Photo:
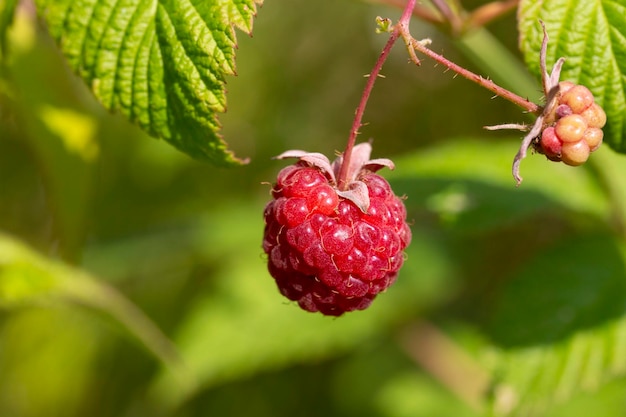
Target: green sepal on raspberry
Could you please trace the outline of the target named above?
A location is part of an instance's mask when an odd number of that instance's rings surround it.
[[[362,143],[353,148],[343,189],[338,188],[338,175],[344,159],[340,156],[332,163],[322,154],[293,150],[279,155],[277,159],[298,158],[296,163],[281,170],[272,189],[273,200],[266,205],[264,214],[265,224],[263,248],[268,257],[268,269],[282,294],[305,310],[335,316],[351,311],[366,309],[378,294],[386,289],[396,280],[398,272],[404,261],[404,251],[411,239],[411,231],[406,222],[406,211],[403,201],[393,193],[387,181],[375,172],[384,167],[393,168],[393,163],[387,159],[369,159],[372,146],[368,143]]]

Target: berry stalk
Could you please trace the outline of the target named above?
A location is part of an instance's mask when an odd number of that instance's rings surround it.
[[[394,26],[390,36],[369,75],[358,106],[356,110],[354,119],[346,147],[343,153],[343,160],[337,180],[339,190],[345,190],[348,183],[348,173],[352,151],[355,144],[356,138],[362,125],[362,120],[368,100],[377,78],[393,46],[402,33],[408,33],[409,22],[415,7],[416,0],[408,0],[405,7],[398,24]]]
[[[407,28],[400,28],[402,36],[406,45],[411,59],[416,65],[420,65],[420,61],[415,54],[415,50],[425,55],[465,78],[493,92],[497,95],[515,104],[529,112],[538,115],[542,113],[543,108],[529,100],[518,95],[498,85],[492,81],[468,70],[458,65],[439,54],[433,51],[427,47],[429,40],[425,40],[419,41],[412,37]]]
[[[419,66],[421,62],[414,51],[418,51],[465,78],[491,91],[497,95],[536,115],[542,114],[544,108],[498,85],[492,81],[468,70],[458,65],[428,48],[429,40],[419,41],[412,37],[409,30],[409,23],[415,9],[416,0],[408,0],[404,8],[402,15],[397,24],[392,27],[390,36],[369,75],[360,101],[355,113],[354,119],[346,147],[343,153],[343,160],[337,178],[338,190],[345,190],[348,182],[348,173],[352,152],[359,130],[362,125],[362,120],[368,100],[377,78],[393,46],[399,37],[402,37],[406,45],[411,61]]]

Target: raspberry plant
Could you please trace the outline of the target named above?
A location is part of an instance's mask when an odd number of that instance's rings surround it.
[[[182,415],[297,415],[318,410],[325,415],[583,416],[614,417],[623,405],[624,378],[626,189],[624,152],[626,4],[621,0],[513,0],[472,2],[455,0],[304,1],[280,2],[244,0],[202,1],[0,0],[0,415],[39,416]],[[276,177],[267,209],[263,249],[260,240],[268,187],[259,184]],[[345,145],[344,134],[362,83],[366,84]],[[295,304],[330,315],[361,309],[336,319],[298,311]],[[495,97],[449,75],[453,71],[488,89]],[[345,164],[294,148],[332,152]],[[483,132],[483,123],[524,132]],[[525,183],[516,188],[507,167],[513,158],[515,181]],[[237,168],[220,171],[197,161]],[[407,49],[390,52],[399,40]],[[145,139],[141,131],[165,141]],[[359,78],[374,64],[368,78]]]

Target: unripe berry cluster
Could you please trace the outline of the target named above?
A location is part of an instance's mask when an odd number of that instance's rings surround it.
[[[559,93],[551,122],[543,131],[536,148],[541,153],[545,154],[548,159],[555,161],[561,161],[568,165],[575,166],[583,164],[588,158],[590,153],[599,148],[603,139],[603,132],[601,128],[606,124],[606,115],[604,111],[594,100],[593,94],[587,87],[567,81],[559,82]]]

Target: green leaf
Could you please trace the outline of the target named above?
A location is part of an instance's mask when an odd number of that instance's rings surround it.
[[[626,271],[620,251],[610,235],[603,234],[596,236],[576,236],[576,239],[567,239],[554,247],[543,251],[532,259],[518,275],[508,283],[504,293],[500,300],[492,330],[492,337],[501,344],[507,346],[552,343],[580,331],[598,326],[622,315],[626,304]],[[520,298],[524,300],[524,309],[516,302]],[[544,318],[539,321],[535,320],[536,316]],[[529,315],[527,311],[533,311],[533,316]]]
[[[560,56],[567,58],[562,73],[562,80],[568,80],[587,86],[593,93],[598,103],[603,106],[607,114],[607,124],[605,128],[605,142],[618,152],[626,153],[626,2],[622,0],[552,0],[546,1],[522,0],[519,7],[518,22],[520,34],[520,46],[526,62],[534,74],[539,76],[539,53],[543,34],[538,20],[543,20],[550,38],[547,53],[547,64],[550,68]]]
[[[118,292],[84,272],[61,263],[52,261],[38,254],[11,237],[0,233],[0,310],[10,310],[27,307],[85,306],[96,312],[102,313],[121,325],[134,337],[167,366],[179,383],[191,383],[184,367],[180,362],[174,347],[150,319],[133,304]]]
[[[552,403],[565,402],[581,391],[592,390],[626,373],[626,272],[623,246],[609,235],[600,234],[588,236],[579,236],[575,239],[569,238],[531,260],[519,274],[508,283],[495,314],[496,320],[491,329],[491,336],[497,346],[490,357],[495,360],[494,372],[497,378],[494,388],[494,406],[499,415],[541,416]]]
[[[616,410],[623,410],[624,398],[624,392],[626,392],[626,379],[622,378],[614,381],[604,386],[599,390],[592,393],[582,393],[566,403],[552,408],[550,413],[550,417],[587,417],[591,415],[595,417],[615,417],[624,415],[623,411],[616,414]]]
[[[256,8],[263,0],[225,0],[221,1],[177,0],[37,0],[38,12],[46,21],[52,35],[61,47],[72,69],[79,74],[106,108],[120,112],[154,136],[166,140],[180,150],[196,158],[225,166],[243,163],[227,149],[218,132],[220,126],[216,113],[226,111],[225,76],[235,74],[235,27],[250,33]]]

